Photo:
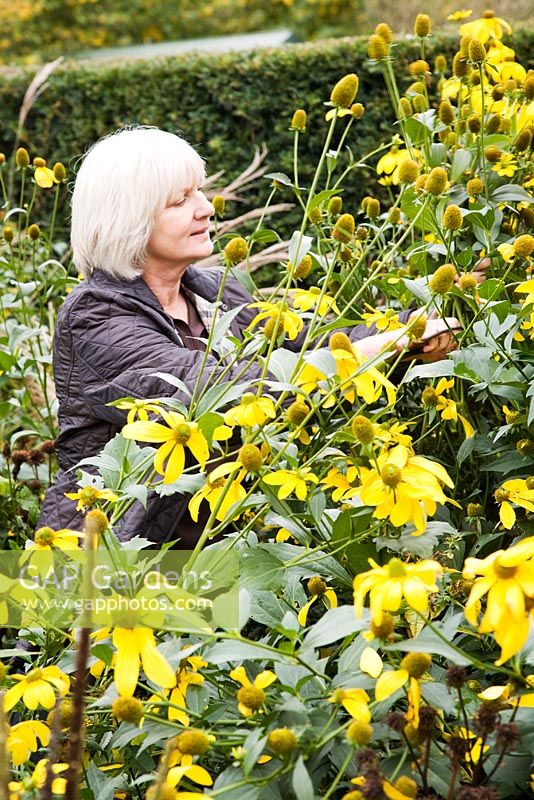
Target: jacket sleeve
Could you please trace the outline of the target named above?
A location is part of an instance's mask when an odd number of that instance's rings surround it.
[[[153,373],[165,372],[182,381],[192,392],[203,364],[200,387],[205,387],[226,368],[212,355],[207,356],[204,363],[204,352],[190,350],[175,343],[159,328],[158,324],[150,315],[119,301],[92,300],[87,291],[71,308],[58,335],[70,335],[83,394],[92,412],[99,418],[116,425],[124,425],[125,411],[105,404],[126,397],[144,399],[173,396],[187,405],[190,397]],[[260,377],[261,366],[253,362],[241,362],[232,365],[225,374],[224,381],[238,377],[242,383],[253,382]]]

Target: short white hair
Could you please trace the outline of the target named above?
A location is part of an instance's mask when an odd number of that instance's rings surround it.
[[[203,186],[205,181],[205,163],[193,147],[177,135],[152,127],[137,126],[122,129],[100,140],[91,147],[85,156],[76,178],[72,198],[71,241],[75,266],[84,277],[88,277],[96,267],[116,277],[134,279],[142,273],[148,242],[158,213],[173,202],[180,199],[190,189]]]

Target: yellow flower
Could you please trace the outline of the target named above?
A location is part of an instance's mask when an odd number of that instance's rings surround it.
[[[440,465],[421,456],[417,456],[404,445],[397,445],[387,452],[383,451],[377,458],[377,465],[362,477],[362,483],[358,490],[358,494],[363,504],[369,506],[375,506],[374,517],[380,519],[388,518],[396,528],[411,522],[415,525],[416,535],[423,533],[426,527],[427,515],[435,515],[437,503],[443,504],[451,500],[444,495],[441,484],[453,488],[453,483],[445,469]]]
[[[469,17],[473,13],[471,9],[466,9],[464,10],[460,10],[452,13],[447,16],[447,20],[451,21],[455,21],[465,19]]]
[[[410,153],[405,149],[400,148],[394,145],[391,150],[380,158],[376,168],[377,174],[385,176],[377,181],[383,185],[397,185],[399,182],[399,167],[402,162],[410,157]]]
[[[428,608],[428,593],[437,591],[436,578],[442,574],[442,567],[438,562],[431,560],[423,560],[416,563],[405,563],[396,557],[391,559],[384,567],[379,566],[373,559],[367,559],[373,568],[367,572],[356,575],[354,582],[354,599],[356,616],[360,617],[366,595],[370,592],[370,607],[372,619],[375,625],[381,625],[384,611],[397,611],[400,607],[403,598],[410,607],[422,613],[426,612]]]
[[[314,602],[319,598],[322,600],[323,604],[327,609],[336,608],[338,605],[337,596],[334,590],[330,587],[318,576],[309,579],[307,587],[311,595],[310,599],[300,610],[298,614],[298,621],[301,626],[305,626],[309,610]]]
[[[63,697],[67,692],[70,684],[69,678],[55,664],[41,668],[37,667],[24,674],[14,674],[9,676],[18,682],[8,690],[4,697],[4,710],[8,712],[21,700],[31,710],[35,710],[39,706],[48,709],[54,708],[56,698],[54,689]]]
[[[34,542],[26,549],[39,551],[50,550],[55,547],[65,551],[72,550],[80,550],[79,541],[80,533],[69,529],[64,529],[56,531],[48,527],[42,527],[35,532]]]
[[[176,766],[169,769],[166,779],[166,784],[172,787],[176,787],[184,777],[201,786],[213,786],[213,781],[208,771],[204,768],[197,764],[183,764],[185,765]],[[204,793],[185,791],[179,791],[174,795],[174,800],[210,800],[208,795]]]
[[[318,315],[324,316],[331,311],[333,311],[340,316],[340,312],[333,298],[326,294],[321,298],[321,290],[317,287],[311,287],[307,290],[301,289],[295,289],[291,291],[294,307],[302,311],[307,311],[318,306]]]
[[[349,349],[334,347],[331,352],[336,362],[336,369],[339,380],[339,387],[345,399],[350,403],[354,403],[357,395],[363,398],[366,403],[371,404],[378,400],[385,388],[388,404],[393,405],[396,400],[396,393],[395,386],[375,367],[365,367],[366,360],[355,345],[349,343]],[[332,394],[324,404],[325,408],[334,405],[335,398]]]
[[[113,403],[114,406],[123,410],[128,410],[127,421],[128,424],[133,423],[136,419],[147,422],[149,418],[148,412],[159,413],[160,409],[160,404],[158,400],[148,400],[130,398],[117,401]]]
[[[86,486],[81,488],[77,492],[71,493],[65,493],[65,496],[70,499],[78,501],[76,508],[79,511],[84,511],[94,505],[99,500],[111,502],[115,502],[118,498],[115,493],[108,489],[100,489],[94,486]]]
[[[116,655],[114,667],[114,677],[117,690],[120,696],[133,696],[139,677],[140,663],[148,679],[154,683],[165,688],[170,688],[176,686],[176,677],[174,671],[166,660],[157,649],[153,630],[146,628],[124,628],[116,627],[113,632],[113,643],[116,649]]]
[[[168,720],[175,720],[187,727],[189,724],[189,717],[187,713],[181,709],[186,708],[186,698],[187,690],[190,685],[200,685],[204,682],[204,678],[199,672],[200,669],[207,666],[207,662],[203,661],[201,657],[195,656],[190,656],[182,660],[180,667],[176,674],[176,686],[171,690],[169,698],[168,715]],[[153,699],[157,699],[156,695]]]
[[[465,740],[466,742],[467,758],[469,763],[476,764],[480,759],[481,755],[489,749],[489,745],[483,745],[483,739],[478,737],[472,731],[460,726],[457,726],[452,728],[452,734],[446,733],[443,734],[445,739],[449,738],[453,735]]]
[[[35,169],[34,176],[35,183],[41,188],[51,188],[54,184],[58,184],[59,182],[56,177],[53,170],[45,166],[41,167],[38,167]]]
[[[46,724],[39,720],[28,720],[16,724],[10,727],[7,738],[6,747],[14,766],[19,766],[27,761],[31,753],[36,752],[39,748],[48,746],[50,738],[50,730]]]
[[[265,698],[264,689],[277,680],[277,676],[270,670],[266,670],[257,675],[252,683],[248,677],[244,667],[241,666],[234,669],[229,673],[231,678],[241,684],[242,689],[237,692],[238,702],[238,708],[241,713],[246,716],[250,716],[264,704]]]
[[[442,419],[456,422],[459,419],[462,424],[466,438],[470,438],[474,435],[475,431],[472,425],[465,417],[458,413],[456,401],[446,397],[444,393],[454,387],[454,379],[441,378],[436,387],[429,387],[423,391],[422,400],[425,405],[434,406],[437,412],[441,414]]]
[[[396,330],[403,327],[396,312],[392,309],[388,309],[384,311],[374,308],[366,303],[365,306],[371,311],[362,313],[361,316],[367,327],[371,327],[374,324],[377,330],[383,332]]]
[[[472,625],[477,625],[481,598],[487,593],[486,610],[478,626],[479,633],[494,633],[496,641],[501,647],[501,657],[496,663],[504,663],[522,648],[528,636],[529,624],[525,598],[534,598],[534,537],[528,537],[510,548],[493,553],[485,559],[467,558],[464,564],[463,578],[474,581],[465,609],[465,616]]]
[[[369,709],[369,705],[370,698],[366,691],[360,688],[338,688],[329,698],[329,702],[336,703],[342,705],[345,709],[354,719],[358,719],[367,723],[371,720],[371,713]]]
[[[534,511],[534,489],[527,488],[526,480],[522,479],[513,479],[503,483],[501,488],[495,492],[495,499],[500,505],[499,515],[502,524],[508,530],[512,529],[516,521],[516,515],[511,503],[513,503],[529,511]]]
[[[512,244],[504,243],[499,245],[498,245],[497,249],[503,259],[506,263],[510,263],[515,257],[515,252]],[[525,286],[522,284],[514,290],[518,292],[522,291],[521,286]],[[528,281],[525,283],[532,283],[532,287],[534,291],[534,281]]]
[[[165,484],[173,483],[182,475],[185,465],[185,446],[189,449],[204,470],[209,454],[208,442],[196,423],[188,421],[182,414],[161,408],[159,412],[164,419],[167,425],[151,421],[138,421],[126,425],[121,432],[124,437],[139,441],[163,444],[158,449],[154,458],[154,468],[162,476]]]
[[[273,325],[277,323],[278,333],[285,332],[290,340],[295,340],[303,327],[303,320],[294,312],[289,309],[285,303],[271,303],[264,301],[250,304],[249,308],[257,308],[261,309],[261,313],[256,316],[249,325],[249,329],[253,329],[259,322],[265,319],[273,320]]]
[[[222,522],[226,517],[231,507],[237,502],[241,501],[248,495],[241,483],[246,473],[242,471],[236,478],[232,479],[230,487],[225,489],[230,474],[243,465],[238,462],[233,462],[220,465],[210,472],[207,476],[205,485],[193,495],[188,505],[191,516],[194,521],[198,521],[199,509],[203,499],[207,501],[212,512],[217,506],[221,495],[225,492],[224,497],[216,513],[216,519]]]
[[[404,432],[408,427],[408,423],[393,422],[387,426],[381,426],[376,429],[376,438],[383,442],[384,446],[388,449],[398,443],[407,447],[411,447],[412,441],[412,437]]]
[[[224,419],[227,425],[239,425],[245,427],[251,427],[257,425],[261,425],[268,419],[274,419],[276,415],[274,404],[270,398],[262,396],[258,397],[251,393],[245,393],[243,396],[239,405],[228,410],[224,415]]]
[[[492,15],[490,16],[483,15],[483,17],[461,25],[459,32],[462,37],[468,35],[476,39],[480,40],[483,44],[490,39],[502,39],[505,32],[511,35],[512,31],[510,26],[504,19],[496,17],[490,12],[485,12]]]
[[[354,466],[348,466],[346,473],[341,473],[336,467],[332,467],[325,478],[319,482],[327,488],[333,488],[332,499],[335,502],[344,502],[357,494],[357,490],[352,484],[358,478],[359,472],[358,468]]]
[[[517,159],[513,154],[503,152],[499,160],[492,166],[492,171],[495,171],[500,177],[512,177],[518,168]]]
[[[309,488],[306,483],[313,483],[317,484],[319,480],[309,467],[302,467],[295,470],[278,470],[263,477],[264,482],[269,485],[280,486],[277,497],[282,500],[294,493],[298,499],[304,501],[307,497]]]
[[[41,759],[37,763],[31,776],[26,777],[19,781],[9,781],[10,800],[16,800],[31,793],[33,794],[44,786],[46,780],[48,759]],[[52,782],[52,794],[57,795],[64,795],[66,786],[66,779],[61,777],[55,777]],[[52,765],[52,771],[54,775],[60,774],[68,769],[69,765],[66,763],[56,763]]]

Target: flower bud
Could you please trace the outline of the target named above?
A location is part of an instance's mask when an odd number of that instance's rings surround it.
[[[39,226],[37,224],[33,224],[28,227],[27,231],[28,237],[33,241],[39,240],[41,233]]]
[[[66,180],[67,173],[64,165],[60,162],[56,162],[53,167],[53,171],[55,179],[59,182]]]
[[[355,227],[355,222],[354,217],[350,214],[346,213],[341,215],[336,222],[332,234],[333,238],[341,242],[348,243],[353,238]]]
[[[443,193],[447,186],[447,171],[442,167],[434,167],[428,175],[425,186],[425,190],[429,193],[437,196]]]
[[[447,62],[446,57],[442,54],[438,54],[435,58],[434,65],[435,71],[439,73],[444,73],[447,69]]]
[[[212,204],[214,208],[214,212],[217,217],[223,217],[225,210],[225,204],[226,202],[224,196],[220,195],[215,195],[212,200]]]
[[[286,756],[293,752],[297,746],[298,742],[295,734],[290,728],[276,728],[268,734],[267,743],[270,750],[280,756]]]
[[[431,277],[429,281],[429,287],[435,294],[446,294],[453,286],[456,275],[456,268],[451,264],[444,264],[437,269]]]
[[[363,104],[358,102],[351,105],[350,110],[353,116],[357,119],[361,118],[365,112],[365,108]]]
[[[373,34],[368,38],[367,50],[369,58],[373,60],[381,60],[387,57],[389,50],[389,44],[379,35]]]
[[[30,159],[28,151],[24,147],[19,147],[16,152],[15,159],[16,164],[19,168],[24,169],[28,167],[30,163]]]
[[[290,127],[291,129],[296,131],[305,132],[306,128],[307,118],[306,111],[302,109],[297,109],[294,113],[292,119]]]
[[[458,205],[452,204],[445,209],[443,216],[443,226],[446,230],[455,231],[461,229],[463,222],[461,210]]]
[[[439,104],[438,114],[440,121],[444,124],[448,125],[452,124],[455,119],[455,111],[452,105],[449,100],[444,100]]]
[[[343,202],[341,196],[334,196],[330,198],[327,207],[327,213],[331,215],[337,215],[341,213],[342,207]]]
[[[484,46],[480,40],[473,38],[469,43],[468,48],[469,60],[474,63],[479,64],[483,63],[486,58],[486,51]]]
[[[484,508],[481,504],[475,503],[469,503],[467,506],[467,516],[473,518],[484,517]]]
[[[383,38],[388,45],[392,43],[393,39],[393,31],[387,23],[382,22],[377,25],[375,29],[374,33]]]
[[[423,38],[429,35],[431,30],[431,20],[429,16],[421,13],[417,15],[414,25],[414,34],[418,37]]]
[[[359,87],[359,79],[355,72],[344,76],[334,87],[331,93],[330,102],[339,107],[349,108],[354,101]]]
[[[246,258],[248,251],[248,246],[246,241],[244,238],[237,236],[230,240],[226,245],[224,249],[224,253],[229,264],[234,265],[242,261]]]

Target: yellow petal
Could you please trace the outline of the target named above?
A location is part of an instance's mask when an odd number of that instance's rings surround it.
[[[116,628],[113,633],[113,643],[117,650],[115,658],[114,675],[116,688],[120,696],[133,696],[138,681],[140,664],[139,653],[133,629]]]
[[[382,671],[383,667],[383,663],[381,658],[374,648],[366,647],[363,651],[360,659],[359,666],[360,670],[374,678],[378,678]]]
[[[508,530],[512,529],[515,523],[516,519],[516,515],[514,510],[511,504],[506,501],[504,501],[501,505],[499,513],[500,519],[504,527]]]
[[[263,689],[267,687],[277,680],[277,677],[275,673],[269,670],[265,670],[256,677],[254,681],[254,685],[258,688]]]
[[[383,672],[381,676],[378,679],[375,688],[375,699],[379,702],[388,698],[405,684],[409,677],[409,673],[404,669],[399,669],[399,670]]]
[[[176,682],[175,672],[157,648],[152,630],[139,628],[135,632],[138,642],[143,668],[147,677],[156,684],[165,688],[170,688],[174,686]]]

